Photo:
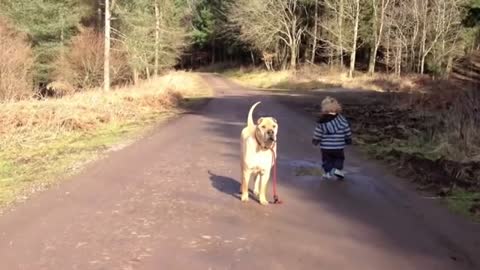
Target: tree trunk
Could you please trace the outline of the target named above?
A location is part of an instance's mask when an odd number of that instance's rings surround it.
[[[438,64],[437,64],[441,72],[445,65],[444,58],[445,60],[446,50],[446,44],[445,37],[443,37],[442,40],[441,51],[440,56],[436,56],[438,57]],[[448,61],[448,56],[447,59]]]
[[[96,31],[99,32],[101,31],[103,23],[102,16],[102,8],[101,10],[102,2],[104,0],[97,0],[96,2],[97,16],[95,25],[96,27]]]
[[[420,74],[424,74],[424,70],[426,54],[426,50],[427,30],[427,20],[428,6],[428,2],[425,2],[423,8],[422,6],[422,10],[423,14],[422,13],[423,22],[421,46],[421,49],[419,67]]]
[[[292,44],[290,47],[291,51],[290,49],[291,56],[290,61],[290,68],[294,70],[296,69],[297,59],[297,50],[296,45]]]
[[[385,59],[386,63],[386,72],[389,73],[390,69],[390,59],[391,51],[390,47],[391,35],[391,30],[392,29],[388,28],[387,40],[386,51],[386,55]]]
[[[281,49],[282,62],[281,66],[282,70],[287,70],[288,66],[288,48],[285,47],[287,46],[282,46]]]
[[[275,45],[275,52],[274,50],[275,56],[275,61],[277,69],[281,64],[283,64],[283,59],[280,57],[284,56],[282,54],[282,50],[280,42],[276,42]],[[283,68],[282,66],[281,68]]]
[[[212,42],[211,46],[212,46],[211,50],[212,48],[211,55],[212,53],[211,63],[212,65],[215,64],[216,59],[214,58],[216,57],[215,54],[216,53],[215,46],[215,39],[213,39]]]
[[[415,25],[413,31],[413,32],[410,43],[410,63],[406,63],[409,67],[410,71],[415,72],[416,62],[416,49],[415,51],[417,37],[420,30],[420,22],[421,24],[420,17],[418,3],[418,1],[413,1],[414,9],[416,13],[413,19],[415,20]]]
[[[396,48],[395,51],[395,75],[399,77],[401,76],[402,57],[402,47],[400,43],[401,42],[396,42],[398,43]]]
[[[328,50],[330,51],[329,58],[329,64],[330,68],[333,68],[335,55],[335,50],[332,48]]]
[[[378,11],[377,2],[376,0],[372,0],[373,14],[373,21],[372,25],[373,35],[373,44],[372,42],[369,58],[370,56],[369,62],[368,73],[372,76],[375,70],[375,66],[377,50],[377,43],[379,39],[378,36],[378,31],[377,27],[378,21],[377,23],[378,17]]]
[[[448,75],[452,72],[453,64],[453,56],[451,55],[450,54],[447,61],[446,70],[446,74]]]
[[[135,68],[133,68],[133,81],[134,85],[137,85],[139,81],[139,74],[137,69]]]
[[[221,46],[221,53],[222,51],[221,55],[222,59],[221,60],[222,62],[226,62],[230,61],[231,62],[235,62],[232,60],[228,59],[228,54],[225,47],[223,46]]]
[[[380,15],[379,21],[377,22],[378,15],[377,14],[378,9],[377,4],[377,0],[372,0],[372,2],[374,6],[374,17],[375,15],[374,22],[374,34],[375,42],[370,61],[369,70],[370,74],[371,74],[375,73],[376,59],[378,52],[383,36],[384,27],[385,21],[385,14],[389,6],[390,2],[390,0],[381,0]],[[377,28],[378,25],[378,30]]]
[[[158,0],[154,0],[155,18],[155,47],[154,66],[154,75],[158,77],[159,71],[159,57],[160,29],[160,12],[158,2]]]
[[[370,52],[370,57],[369,62],[368,73],[371,75],[373,75],[375,71],[376,60],[377,52],[378,51],[376,47],[376,45],[373,45]]]
[[[294,19],[291,23],[290,41],[289,45],[290,49],[290,68],[294,70],[296,69],[297,60],[298,56],[298,45],[299,41],[297,41],[297,36],[296,38],[297,30],[296,19]],[[295,5],[292,9],[295,10]],[[296,2],[293,4],[296,5]]]
[[[420,67],[420,74],[424,74],[425,65],[426,55],[427,54],[423,54],[421,58]]]
[[[342,0],[340,0],[339,7],[339,16],[338,20],[339,34],[339,45],[338,43],[339,49],[339,55],[340,65],[343,69],[344,64],[343,59],[343,35],[342,31],[343,33],[342,27],[343,29],[343,21],[344,5],[344,1]]]
[[[63,14],[61,14],[60,19],[61,24],[61,28],[60,39],[62,46],[64,45],[64,21]]]
[[[111,19],[110,0],[105,0],[105,25],[104,58],[104,91],[109,91],[110,89],[110,41],[110,35],[111,29],[110,22],[111,24]]]
[[[402,69],[403,59],[402,54],[403,56],[403,48],[401,44],[399,47],[399,53],[398,70],[398,75],[396,76],[400,77],[402,73]]]
[[[316,52],[317,46],[318,23],[318,1],[320,0],[315,0],[315,6],[314,25],[314,36],[312,46],[311,57],[310,61],[312,65],[313,64],[315,63]]]
[[[353,46],[350,59],[350,67],[348,76],[349,78],[353,78],[353,73],[355,68],[356,56],[357,43],[358,33],[359,22],[360,12],[360,0],[355,0],[355,20],[354,31],[353,42]]]
[[[397,66],[398,60],[398,48],[395,47],[394,50],[394,74],[397,75],[398,73],[398,64]]]

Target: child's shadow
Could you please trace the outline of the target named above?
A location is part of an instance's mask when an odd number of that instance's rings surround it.
[[[220,191],[224,193],[232,196],[240,200],[241,196],[240,191],[241,186],[239,182],[232,178],[224,176],[217,175],[213,173],[210,171],[208,171],[212,185],[215,188]],[[257,201],[250,189],[249,191],[250,199],[255,199],[253,200]]]

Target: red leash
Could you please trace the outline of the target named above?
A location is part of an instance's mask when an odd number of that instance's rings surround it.
[[[271,149],[272,153],[272,161],[274,165],[273,168],[273,195],[274,199],[273,204],[280,204],[284,203],[279,199],[277,192],[276,186],[277,182],[277,166],[276,157],[275,153],[273,149]]]

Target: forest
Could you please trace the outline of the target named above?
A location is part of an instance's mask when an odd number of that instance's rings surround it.
[[[399,75],[415,73],[441,77],[449,76],[457,62],[474,53],[479,44],[480,1],[475,0],[223,0],[55,0],[0,0],[0,99],[7,100],[46,95],[62,95],[106,85],[119,85],[132,84],[170,69],[194,69],[214,64],[234,67],[242,65],[264,66],[268,70],[296,69],[304,64],[320,64],[347,68],[350,77],[357,70],[369,73],[384,72]]]
[[[0,257],[1,269],[260,269],[480,269],[480,0],[0,0]],[[334,110],[325,110],[326,96],[338,99]],[[317,129],[324,130],[319,146],[313,139]]]

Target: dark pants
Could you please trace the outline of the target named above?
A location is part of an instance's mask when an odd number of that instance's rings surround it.
[[[345,157],[344,156],[344,150],[342,149],[323,149],[321,150],[322,156],[322,165],[325,172],[329,172],[333,169],[343,170],[343,165]]]

